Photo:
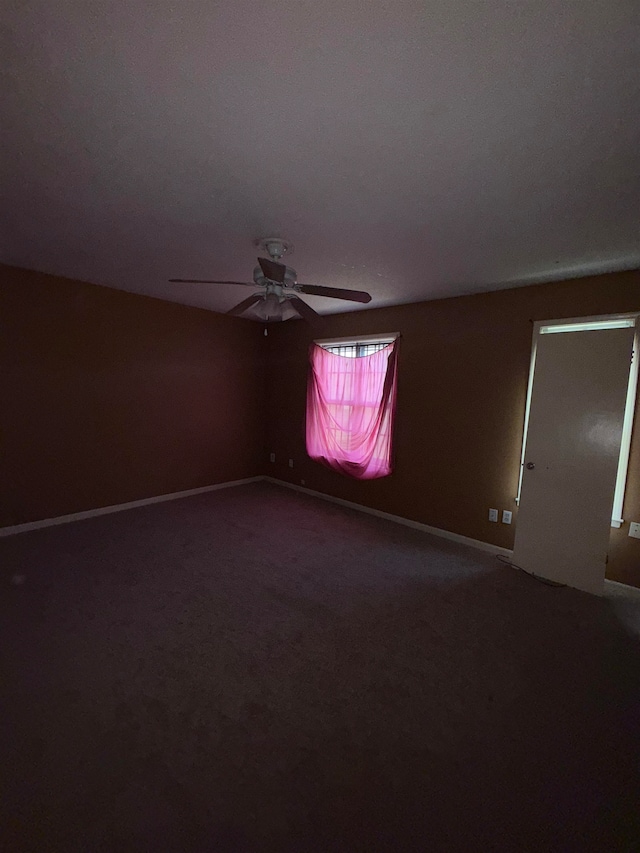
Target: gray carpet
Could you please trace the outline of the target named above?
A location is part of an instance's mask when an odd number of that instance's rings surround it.
[[[640,615],[638,603],[547,587],[479,552],[262,482],[0,540],[2,587],[3,849],[14,851],[413,851],[635,851],[640,785]],[[25,575],[24,584],[12,585],[12,575]]]

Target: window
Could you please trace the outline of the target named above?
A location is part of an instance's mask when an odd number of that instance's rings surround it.
[[[315,342],[311,347],[306,429],[307,451],[312,458],[346,475],[361,479],[371,479],[389,475],[392,469],[392,438],[396,391],[397,334],[364,339]]]
[[[367,356],[387,346],[392,341],[377,341],[379,342],[367,343],[328,344],[319,344],[325,349],[338,355],[351,358]]]

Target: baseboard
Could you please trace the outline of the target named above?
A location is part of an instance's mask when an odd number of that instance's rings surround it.
[[[612,595],[623,596],[635,599],[640,601],[640,588],[611,580],[605,579],[604,583],[605,587],[604,592]]]
[[[508,549],[438,528],[339,498],[269,476],[257,476],[248,478],[201,487],[75,513],[11,526],[0,527],[0,537],[4,537],[96,517],[154,504],[261,481],[265,481],[297,491],[339,505],[378,517],[452,541],[492,553],[512,557],[513,551]],[[635,597],[640,597],[640,589],[606,579],[605,584],[611,593],[624,594]]]
[[[263,479],[274,484],[282,486],[352,509],[378,517],[462,544],[495,554],[499,554],[511,558],[513,553],[511,550],[449,531],[428,525],[336,497],[268,476]]]
[[[54,526],[87,519],[158,503],[182,498],[260,481],[263,477],[258,476],[211,485],[123,503],[41,520],[10,526],[0,527],[0,537],[8,536]]]

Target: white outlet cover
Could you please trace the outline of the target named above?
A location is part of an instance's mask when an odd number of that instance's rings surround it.
[[[274,463],[276,457],[274,452],[270,453],[270,462]]]
[[[512,520],[512,511],[504,510],[503,510],[502,517],[502,523],[507,524],[511,524]]]
[[[489,521],[492,522],[497,522],[498,520],[498,510],[496,509],[489,509]]]
[[[294,463],[293,459],[289,459],[289,467],[292,468],[294,467]]]
[[[629,528],[629,536],[635,538],[640,538],[640,522],[631,522]]]

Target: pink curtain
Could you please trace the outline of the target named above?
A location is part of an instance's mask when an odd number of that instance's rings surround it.
[[[345,475],[363,480],[383,477],[392,473],[392,441],[396,399],[397,341],[370,355],[351,358],[330,352],[315,344],[311,344],[306,417],[306,447],[310,457]]]

